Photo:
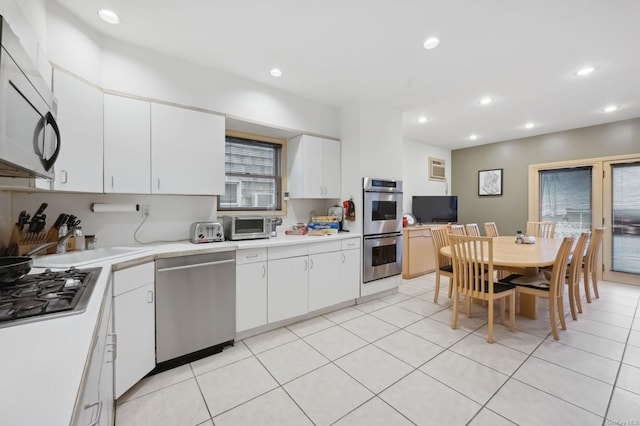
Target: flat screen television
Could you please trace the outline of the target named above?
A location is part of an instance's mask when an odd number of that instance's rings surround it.
[[[412,196],[412,213],[415,217],[418,223],[457,223],[458,201],[458,196]]]

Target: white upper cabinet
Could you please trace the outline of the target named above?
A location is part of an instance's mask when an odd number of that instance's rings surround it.
[[[149,102],[108,94],[104,94],[104,193],[132,193],[149,194],[151,189],[151,140],[150,117],[151,106]]]
[[[340,188],[341,172],[340,142],[308,135],[302,135],[289,140],[287,153],[288,169],[288,188],[290,198],[341,198]]]
[[[183,195],[218,195],[224,193],[225,118],[221,116],[193,110],[113,95],[104,94],[104,132],[105,136],[104,163],[104,193],[170,194]]]
[[[103,164],[102,160],[103,140],[103,95],[100,89],[73,76],[56,69],[54,76],[54,93],[58,102],[58,110],[57,119],[61,135],[61,146],[60,153],[55,165],[55,178],[53,184],[54,190],[102,193],[103,189]]]
[[[209,195],[224,194],[225,170],[224,166],[225,148],[225,120],[222,116],[160,104],[151,103],[151,131],[152,147],[151,192],[159,194]]]

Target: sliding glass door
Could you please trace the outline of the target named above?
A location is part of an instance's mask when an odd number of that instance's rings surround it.
[[[604,199],[605,211],[610,218],[607,223],[610,227],[610,231],[604,241],[604,278],[622,282],[640,283],[640,159],[629,159],[625,161],[613,161],[605,163]]]

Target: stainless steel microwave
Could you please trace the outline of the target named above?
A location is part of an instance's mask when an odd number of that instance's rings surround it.
[[[0,15],[0,176],[21,177],[36,177],[53,178],[54,173],[53,166],[60,151],[60,134],[56,120],[56,104],[54,96],[16,36],[11,30],[6,20]]]
[[[264,216],[223,216],[223,225],[226,240],[243,240],[269,238],[271,232],[270,220]]]

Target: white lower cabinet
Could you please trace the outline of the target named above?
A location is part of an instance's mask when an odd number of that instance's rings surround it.
[[[335,289],[340,287],[341,267],[341,261],[342,255],[340,251],[324,253],[309,255],[310,266],[309,271],[309,312],[342,302],[341,295],[335,293]]]
[[[88,366],[84,373],[78,401],[71,424],[77,426],[112,425],[114,412],[113,379],[113,342],[110,335],[112,320],[112,307],[111,286],[109,285],[100,317],[92,343]]]
[[[308,276],[309,260],[307,255],[273,260],[268,261],[268,322],[271,323],[305,314],[308,312]]]
[[[150,262],[145,264],[122,270],[113,273],[114,294],[114,329],[117,340],[117,356],[115,362],[115,376],[114,380],[115,398],[119,397],[141,379],[155,367],[155,313],[154,264]]]
[[[236,332],[240,332],[267,324],[267,248],[262,249],[256,249],[238,250],[236,254]]]

